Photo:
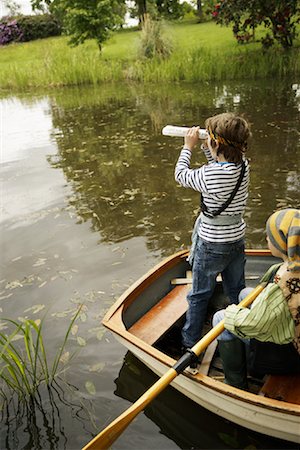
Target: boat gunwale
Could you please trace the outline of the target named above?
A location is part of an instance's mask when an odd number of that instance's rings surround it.
[[[172,367],[177,361],[134,335],[127,330],[122,320],[122,314],[126,307],[134,301],[152,282],[160,277],[165,272],[171,268],[188,255],[188,251],[183,250],[160,262],[128,288],[110,308],[104,317],[102,322],[104,326],[124,339],[159,361],[166,366],[166,370]],[[290,414],[300,416],[300,405],[286,402],[262,396],[233,387],[206,375],[201,374],[193,375],[186,372],[179,375],[187,377],[200,384],[214,391],[217,391],[224,395],[232,397],[237,400],[265,408],[278,411],[286,414]],[[269,250],[251,250],[246,250],[246,255],[251,256],[267,256],[271,255]]]

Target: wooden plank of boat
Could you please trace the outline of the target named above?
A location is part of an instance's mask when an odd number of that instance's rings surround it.
[[[300,375],[298,374],[286,376],[287,375],[269,375],[259,393],[259,394],[264,396],[282,401],[293,403],[300,405]],[[299,424],[299,435],[300,433],[300,422]]]
[[[171,280],[171,284],[174,285],[188,284],[192,284],[192,276],[188,276],[184,278],[175,278]],[[246,281],[253,280],[259,280],[260,277],[255,275],[251,276],[246,276],[245,279]],[[216,280],[218,283],[222,282],[222,278],[221,274],[219,274],[216,279]]]
[[[187,311],[187,305],[186,296],[189,289],[185,284],[180,286],[177,286],[173,289],[142,317],[130,327],[128,331],[150,345],[154,343],[167,332],[170,327]]]
[[[250,392],[246,392],[230,386],[203,374],[193,375],[185,372],[174,379],[172,385],[185,395],[207,409],[231,421],[248,428],[265,434],[290,441],[300,443],[299,425],[300,421],[300,406],[293,395],[287,402],[273,399]],[[105,317],[103,322],[105,326],[115,333],[117,339],[158,375],[162,376],[175,362],[174,358],[160,348],[141,339],[130,332],[131,327],[154,307],[167,294],[165,290],[168,283],[171,290],[171,280],[175,278],[183,278],[188,270],[186,260],[187,252],[179,252],[158,265],[130,288],[111,308]],[[251,276],[261,276],[270,265],[279,262],[268,251],[252,250],[246,252],[247,256],[246,273]],[[163,327],[161,331],[163,337],[166,331]],[[253,283],[258,284],[254,279]],[[161,297],[158,292],[162,292]]]

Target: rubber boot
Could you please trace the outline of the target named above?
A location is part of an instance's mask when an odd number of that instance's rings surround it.
[[[222,340],[218,340],[218,345],[220,356],[222,360],[224,373],[225,377],[225,383],[238,388],[246,390],[248,389],[247,376],[247,365],[246,356],[245,345],[240,339],[236,338],[228,341]]]

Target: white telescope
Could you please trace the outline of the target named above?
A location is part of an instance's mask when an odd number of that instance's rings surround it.
[[[184,127],[168,125],[162,129],[162,134],[167,136],[180,137],[184,137],[186,134],[189,128],[188,127]],[[208,135],[207,131],[204,129],[199,129],[199,139],[207,139]]]

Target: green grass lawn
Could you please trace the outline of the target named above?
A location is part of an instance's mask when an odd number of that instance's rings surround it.
[[[264,53],[259,42],[251,42],[247,44],[238,44],[233,37],[231,29],[219,26],[212,22],[199,24],[194,21],[179,23],[170,23],[166,25],[166,34],[173,42],[173,53],[166,61],[142,59],[139,53],[140,30],[123,30],[116,33],[104,45],[101,56],[95,41],[89,41],[75,48],[69,46],[67,37],[50,38],[26,43],[13,44],[0,48],[0,89],[5,90],[25,90],[33,88],[86,84],[97,84],[101,82],[127,80],[156,82],[165,81],[187,81],[235,79],[275,76],[283,77],[289,74],[299,74],[300,70],[299,56],[300,40],[296,42],[294,48],[287,52],[278,47]]]

